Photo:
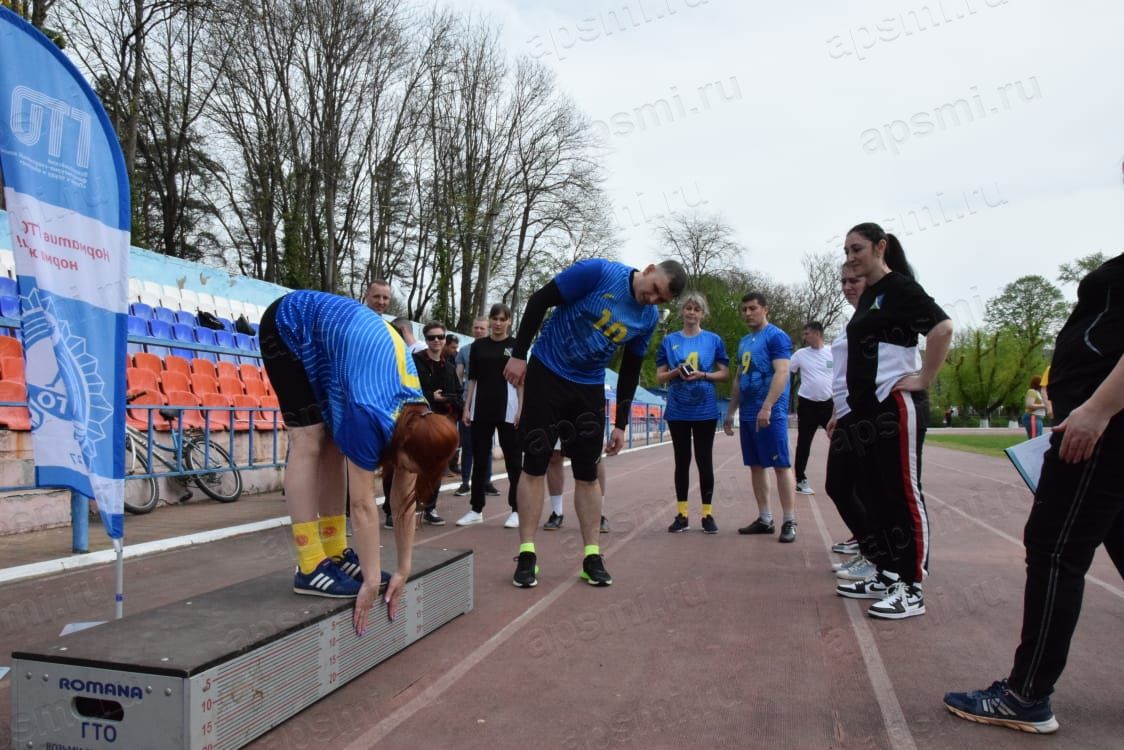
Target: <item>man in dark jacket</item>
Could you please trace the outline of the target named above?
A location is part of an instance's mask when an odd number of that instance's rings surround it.
[[[460,413],[463,402],[463,396],[453,360],[445,356],[443,351],[446,341],[446,329],[441,323],[431,322],[423,327],[426,349],[413,355],[422,391],[433,412],[455,420]],[[422,519],[429,524],[437,526],[444,525],[445,521],[436,512],[437,493],[426,504]]]

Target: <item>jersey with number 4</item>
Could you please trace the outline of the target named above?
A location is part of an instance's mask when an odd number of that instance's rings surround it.
[[[652,333],[659,319],[656,306],[638,302],[632,294],[631,277],[634,269],[620,263],[599,259],[580,261],[557,275],[554,280],[564,301],[554,309],[534,346],[533,355],[556,374],[572,382],[584,384],[603,384],[604,371],[618,346],[624,346],[640,357],[644,357]]]
[[[692,336],[687,336],[681,330],[665,336],[656,354],[656,364],[666,366],[671,371],[686,363],[699,372],[710,373],[718,363],[728,366],[728,358],[722,338],[711,331],[700,331]],[[665,418],[669,420],[697,421],[717,418],[717,401],[714,383],[706,380],[686,380],[675,378],[668,382],[668,394]]]

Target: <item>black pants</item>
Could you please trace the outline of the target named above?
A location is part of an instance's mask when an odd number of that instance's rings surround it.
[[[806,468],[810,452],[811,445],[817,429],[826,427],[833,414],[833,400],[821,401],[815,401],[798,396],[797,415],[797,421],[798,433],[794,464],[796,481],[801,482],[806,480]]]
[[[1065,666],[1069,647],[1081,610],[1085,578],[1097,548],[1102,542],[1119,573],[1124,577],[1124,467],[1120,458],[1124,455],[1124,415],[1118,414],[1110,423],[1089,460],[1078,464],[1063,463],[1058,456],[1062,435],[1055,434],[1045,458],[1032,510],[1024,531],[1027,572],[1021,642],[1016,652],[1010,679],[1011,688],[1025,698],[1038,699],[1050,695]]]
[[[927,571],[929,551],[929,525],[921,485],[921,451],[927,424],[929,401],[926,393],[895,391],[868,413],[851,413],[852,420],[844,434],[857,461],[858,493],[866,511],[868,535],[859,538],[865,554],[879,569],[897,573],[906,583],[920,583]]]
[[[866,509],[859,495],[859,488],[861,484],[861,464],[855,448],[854,441],[849,438],[853,433],[853,416],[848,414],[838,420],[830,442],[826,473],[826,484],[825,489],[835,505],[840,516],[855,540],[871,540],[866,517]]]
[[[676,497],[678,501],[686,501],[689,485],[690,464],[692,453],[692,438],[694,443],[694,456],[699,475],[700,494],[704,505],[711,505],[714,487],[713,446],[716,429],[716,421],[711,419],[698,421],[671,420],[667,422],[673,445],[675,467],[674,478]]]
[[[512,511],[517,510],[517,489],[522,461],[521,442],[516,428],[509,422],[496,422],[485,419],[474,419],[471,424],[472,447],[474,458],[471,486],[471,509],[476,512],[481,512],[486,502],[486,488],[491,476],[492,450],[493,433],[498,432],[500,445],[503,455],[509,483],[508,502]]]

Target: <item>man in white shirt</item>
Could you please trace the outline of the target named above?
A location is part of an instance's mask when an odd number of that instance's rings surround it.
[[[803,337],[806,346],[793,353],[790,365],[790,373],[800,375],[797,410],[798,432],[794,463],[796,479],[796,492],[800,494],[815,494],[809,485],[805,472],[812,441],[818,428],[825,428],[833,414],[832,386],[832,370],[833,362],[830,348],[824,346],[824,335],[822,323],[811,321],[804,327]]]

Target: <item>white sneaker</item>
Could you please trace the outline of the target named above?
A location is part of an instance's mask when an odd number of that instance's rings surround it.
[[[832,563],[832,570],[836,572],[847,568],[858,563],[864,559],[861,554],[856,554],[838,563]]]
[[[519,528],[519,517],[517,512],[513,511],[505,522],[504,524],[504,528]]]
[[[876,566],[868,560],[861,559],[854,564],[839,570],[835,574],[837,578],[845,580],[860,581],[869,577],[877,572]]]
[[[885,597],[868,609],[868,614],[873,617],[884,619],[901,619],[926,614],[921,587],[917,585],[911,585],[901,580],[889,587]]]
[[[484,519],[482,513],[470,510],[456,522],[456,526],[466,526],[474,524],[482,523]]]
[[[795,490],[797,494],[812,495],[816,493],[812,490],[807,480],[797,482]]]

